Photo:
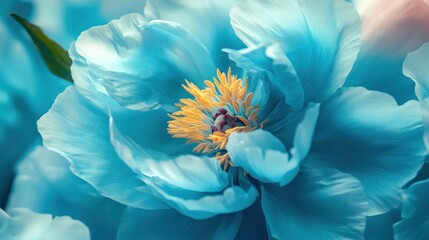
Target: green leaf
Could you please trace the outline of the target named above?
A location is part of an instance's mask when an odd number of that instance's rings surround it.
[[[34,44],[41,55],[45,63],[51,72],[57,76],[71,82],[73,82],[70,69],[72,61],[69,56],[67,51],[62,48],[61,46],[51,39],[47,37],[39,27],[31,23],[22,17],[16,14],[12,13],[10,15],[24,28],[31,38]]]

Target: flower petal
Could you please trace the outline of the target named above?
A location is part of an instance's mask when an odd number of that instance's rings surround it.
[[[257,189],[249,182],[242,183],[247,180],[242,180],[240,186],[236,185],[230,186],[224,189],[223,191],[214,193],[207,193],[183,191],[156,179],[152,179],[152,181],[148,181],[147,184],[146,190],[157,196],[170,206],[185,215],[195,219],[206,219],[220,214],[224,214],[243,210],[252,205],[259,195]]]
[[[402,104],[410,100],[415,100],[416,98],[414,89],[415,87],[413,82],[402,73],[402,65],[405,57],[391,57],[377,54],[370,50],[362,49],[359,54],[357,59],[351,71],[346,80],[344,86],[351,87],[364,87],[368,89],[387,93],[394,97],[399,104]]]
[[[232,60],[240,67],[252,73],[253,71],[260,72],[265,72],[274,88],[279,89],[284,95],[286,103],[294,110],[300,110],[304,103],[304,91],[295,69],[289,59],[287,58],[279,44],[271,44],[273,45],[265,46],[261,45],[256,47],[240,50],[224,49],[228,54],[231,60]]]
[[[404,62],[403,67],[403,72],[406,76],[411,78],[416,84],[415,91],[417,96],[420,101],[422,101],[428,97],[429,97],[429,43],[425,43],[422,47],[415,51],[411,53],[409,53]]]
[[[235,238],[237,240],[255,239],[262,240],[268,240],[268,234],[266,226],[265,218],[262,211],[261,201],[259,197],[251,206],[243,211],[243,216],[242,221],[240,225],[240,228]]]
[[[249,48],[262,44],[271,44],[277,42],[281,43],[283,50],[292,63],[301,81],[304,90],[306,102],[319,102],[330,96],[337,88],[341,87],[351,69],[360,48],[360,31],[359,16],[352,5],[341,0],[321,1],[302,0],[284,1],[279,0],[267,2],[263,1],[241,0],[231,9],[231,23],[237,35]]]
[[[122,109],[115,111],[111,109],[109,113],[110,114],[111,122],[119,133],[139,145],[151,150],[174,156],[192,153],[193,146],[186,143],[186,139],[180,138],[174,138],[167,132],[168,122],[172,119],[168,116],[168,112],[162,109],[143,111],[135,111],[126,109]]]
[[[43,138],[44,146],[51,150],[60,154],[70,161],[72,170],[76,175],[89,183],[102,195],[113,199],[126,205],[145,208],[159,208],[162,204],[148,194],[137,191],[138,187],[144,186],[144,182],[138,179],[135,173],[125,165],[123,161],[119,159],[114,149],[109,140],[109,117],[77,92],[75,87],[69,87],[59,96],[49,112],[42,117],[38,122],[39,131]]]
[[[90,239],[89,229],[81,222],[74,220],[69,217],[58,217],[52,218],[52,216],[48,214],[39,214],[23,208],[18,208],[10,211],[10,217],[2,210],[0,208],[0,235],[4,240],[21,239],[35,239],[54,240],[61,239],[68,240],[83,239]]]
[[[70,51],[70,55],[73,60],[72,72],[77,88],[85,95],[92,97],[87,91],[88,85],[95,84],[101,92],[107,93],[120,104],[131,109],[155,109],[159,108],[172,109],[179,98],[187,96],[186,92],[181,86],[186,79],[198,85],[202,85],[205,79],[209,79],[216,73],[209,54],[203,45],[191,36],[189,32],[180,25],[172,22],[158,21],[147,22],[145,18],[138,14],[126,15],[103,26],[94,27],[82,33]]]
[[[144,12],[145,17],[152,19],[157,19],[171,21],[179,23],[185,27],[208,48],[217,67],[221,69],[226,69],[231,65],[226,54],[219,50],[223,48],[229,48],[238,49],[244,46],[242,42],[237,37],[231,27],[229,13],[231,8],[236,0],[213,0],[197,1],[177,0],[173,1],[169,0],[147,0]]]
[[[220,165],[219,161],[213,158],[204,157],[200,157],[192,155],[184,155],[172,158],[167,155],[146,149],[121,134],[115,126],[113,120],[111,120],[110,130],[112,143],[118,155],[136,169],[138,173],[142,174],[144,178],[156,178],[174,186],[191,191],[208,192],[214,192],[222,190],[228,185],[227,174]]]
[[[213,158],[184,155],[175,158],[146,149],[120,134],[115,127],[111,125],[112,142],[118,154],[140,177],[147,185],[138,189],[142,191],[150,193],[185,215],[197,219],[202,219],[214,216],[218,214],[234,212],[245,208],[249,206],[254,202],[258,195],[256,188],[251,183],[244,179],[239,182],[245,185],[230,186],[229,177],[227,173],[221,167],[219,161]]]
[[[222,239],[234,239],[239,227],[242,216],[242,212],[225,215],[220,215],[212,218],[201,220],[196,220],[183,215],[175,210],[145,210],[128,208],[124,215],[118,234],[118,240],[124,239],[128,240],[139,239]]]
[[[429,189],[429,180],[425,180],[414,184],[403,192],[403,202],[402,211],[401,215],[404,219],[393,226],[394,229],[395,239],[401,240],[410,239],[416,239],[421,240],[429,238],[429,207],[428,205],[429,197],[428,193]]]
[[[303,168],[297,176],[289,185],[282,187],[270,184],[265,184],[261,186],[262,194],[262,208],[264,212],[267,224],[268,230],[272,238],[279,239],[292,239],[298,236],[301,239],[363,239],[365,224],[365,216],[367,208],[367,203],[361,186],[359,181],[347,174],[328,168],[322,168],[317,169]]]
[[[427,147],[429,148],[429,99],[426,99],[421,103],[422,107],[423,122],[424,128],[424,141]]]
[[[301,160],[304,159],[310,149],[312,138],[318,115],[318,104],[306,112],[304,119],[300,122],[296,128],[294,143],[294,148],[288,153],[283,143],[269,132],[261,129],[246,133],[232,133],[228,141],[227,148],[235,167],[241,167],[253,177],[265,183],[278,183],[283,186],[289,183],[295,177],[299,170]]]
[[[343,88],[321,105],[319,118],[313,138],[312,148],[308,156],[308,164],[314,164],[328,166],[349,174],[356,178],[361,182],[368,200],[370,208],[369,215],[381,214],[397,206],[400,202],[399,190],[405,183],[414,178],[423,164],[426,152],[423,141],[422,117],[419,104],[415,101],[411,101],[399,107],[392,96],[379,92],[369,91],[363,88]]]
[[[90,229],[92,238],[97,239],[113,239],[116,233],[123,210],[123,206],[107,198],[101,197],[90,185],[74,175],[70,171],[68,161],[59,155],[38,145],[33,151],[19,163],[17,175],[14,180],[13,186],[9,198],[7,208],[9,210],[16,208],[26,208],[39,213],[47,213],[57,216],[69,216],[81,221],[87,225]]]
[[[365,239],[369,240],[390,239],[394,239],[393,234],[393,227],[392,229],[393,224],[400,220],[400,209],[394,209],[386,213],[379,215],[371,216],[367,217],[366,227],[365,232]]]

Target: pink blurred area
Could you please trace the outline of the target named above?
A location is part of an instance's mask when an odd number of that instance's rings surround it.
[[[362,23],[362,38],[363,46],[374,51],[379,51],[384,54],[403,55],[416,49],[424,43],[429,41],[429,0],[359,0],[354,2],[361,17]]]

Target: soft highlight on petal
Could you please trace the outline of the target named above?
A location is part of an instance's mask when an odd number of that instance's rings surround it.
[[[296,178],[288,185],[284,187],[268,184],[262,185],[262,208],[266,219],[269,235],[275,239],[363,239],[363,235],[365,226],[367,204],[363,190],[358,180],[347,174],[345,174],[333,169],[321,167],[317,169],[307,168],[303,168]]]
[[[400,107],[390,95],[361,88],[343,88],[321,105],[319,118],[314,135],[312,148],[308,156],[308,164],[315,164],[330,167],[351,175],[360,181],[367,197],[370,208],[369,215],[377,215],[396,207],[400,204],[400,188],[416,176],[424,161],[424,157],[427,152],[423,142],[422,116],[418,102],[410,101]]]
[[[280,43],[286,56],[292,63],[298,75],[304,90],[306,102],[319,102],[325,99],[344,83],[345,79],[352,67],[360,48],[360,30],[359,17],[353,6],[341,0],[320,1],[304,0],[283,1],[279,0],[271,1],[257,0],[259,1],[239,0],[231,11],[231,23],[237,35],[249,48],[263,44]]]
[[[215,69],[209,54],[203,45],[198,41],[185,29],[177,23],[156,20],[148,21],[142,16],[138,14],[131,14],[112,21],[106,25],[94,27],[82,33],[71,48],[70,55],[73,60],[72,73],[77,87],[84,95],[88,95],[89,84],[95,84],[99,91],[106,93],[120,104],[131,109],[145,110],[161,108],[172,109],[179,98],[185,96],[186,92],[180,87],[187,79],[197,84],[202,84],[205,79],[210,79],[215,72]],[[80,71],[88,71],[85,75],[79,74]]]
[[[10,211],[10,216],[1,209],[0,210],[0,235],[3,240],[28,239],[42,240],[58,240],[56,239],[72,240],[79,239],[86,240],[90,240],[89,230],[84,224],[69,217],[57,217],[53,218],[50,214],[39,214],[23,208],[17,208]]]

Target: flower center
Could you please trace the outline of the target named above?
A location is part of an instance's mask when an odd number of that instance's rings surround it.
[[[190,93],[194,98],[192,99],[182,99],[175,105],[181,109],[169,115],[172,119],[168,124],[168,131],[174,138],[184,138],[188,139],[187,143],[194,143],[198,145],[192,151],[213,154],[223,165],[225,169],[232,164],[226,149],[226,145],[229,137],[233,132],[248,132],[262,127],[267,120],[260,122],[258,117],[259,107],[251,104],[254,93],[248,91],[248,82],[246,78],[245,82],[231,74],[231,67],[226,74],[217,69],[217,78],[213,77],[213,82],[207,80],[203,83],[208,87],[204,89],[199,89],[196,85],[186,80],[186,85],[182,85],[186,91]]]

